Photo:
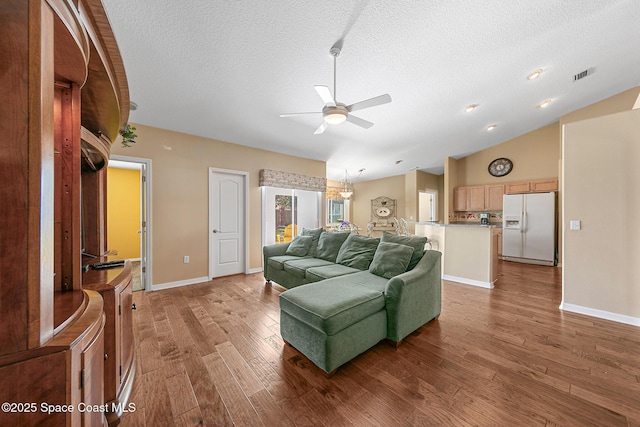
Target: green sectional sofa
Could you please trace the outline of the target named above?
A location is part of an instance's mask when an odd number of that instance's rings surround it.
[[[322,229],[305,229],[293,241],[264,247],[264,276],[268,283],[275,282],[288,289],[280,295],[280,328],[283,339],[302,353],[325,372],[330,373],[385,338],[399,344],[401,340],[421,326],[438,317],[441,309],[441,253],[433,250],[423,251],[427,238],[415,236],[400,236],[384,233],[381,239],[346,233],[327,232]]]

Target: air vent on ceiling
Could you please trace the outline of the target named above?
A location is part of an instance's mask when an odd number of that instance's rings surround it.
[[[589,68],[574,75],[573,77],[573,81],[575,82],[579,80],[583,79],[592,74],[593,74],[594,69],[593,68]]]

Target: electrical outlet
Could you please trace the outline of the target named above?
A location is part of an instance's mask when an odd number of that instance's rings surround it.
[[[184,256],[183,259],[183,263],[188,264],[190,260],[189,257],[190,256]]]

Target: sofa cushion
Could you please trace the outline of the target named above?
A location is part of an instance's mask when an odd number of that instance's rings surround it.
[[[328,261],[335,262],[339,251],[342,245],[349,235],[349,232],[325,232],[320,235],[316,251],[315,257],[323,259]]]
[[[315,258],[304,258],[300,259],[292,260],[284,262],[284,271],[285,271],[297,277],[305,279],[306,270],[312,267],[315,267],[332,264],[328,261]]]
[[[306,274],[306,279],[313,282],[323,280],[329,278],[341,276],[348,274],[359,272],[362,271],[355,268],[346,266],[339,264],[332,264],[318,267],[314,267],[307,269]]]
[[[380,239],[363,236],[355,234],[350,234],[342,245],[337,255],[336,262],[337,263],[362,270],[367,270],[373,258]]]
[[[287,249],[286,252],[287,255],[293,255],[303,257],[309,254],[310,248],[312,244],[313,240],[313,236],[304,236],[300,235],[302,236],[297,236],[292,240]]]
[[[397,243],[413,247],[414,251],[412,255],[411,260],[406,270],[410,270],[415,267],[422,257],[424,253],[424,248],[427,242],[427,238],[419,236],[398,236],[387,232],[383,232],[381,242]]]
[[[382,277],[389,279],[406,271],[411,259],[415,248],[402,244],[385,242],[381,242],[378,246],[369,268],[369,272]]]
[[[291,316],[330,336],[367,317],[384,309],[385,302],[383,294],[379,291],[367,289],[360,286],[350,284],[347,279],[335,278],[323,282],[300,286],[283,292],[280,296],[280,309]]]
[[[302,258],[301,257],[292,255],[281,255],[277,256],[273,256],[268,258],[267,262],[270,266],[275,268],[279,270],[284,270],[284,263],[288,261],[298,260]]]
[[[383,277],[375,275],[366,270],[367,271],[360,271],[356,273],[350,274],[343,279],[350,281],[348,282],[353,285],[359,286],[384,293],[386,289],[387,284],[389,280]]]
[[[317,248],[320,236],[323,234],[324,230],[323,228],[319,228],[311,229],[303,228],[302,233],[301,231],[301,236],[312,236],[312,242],[308,252],[308,255],[312,257],[316,257],[316,248]]]

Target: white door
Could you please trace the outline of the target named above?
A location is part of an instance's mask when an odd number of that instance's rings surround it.
[[[245,218],[246,212],[246,189],[247,175],[241,172],[226,171],[210,168],[209,187],[210,236],[209,240],[210,278],[245,273],[246,253],[245,244],[246,222]]]

